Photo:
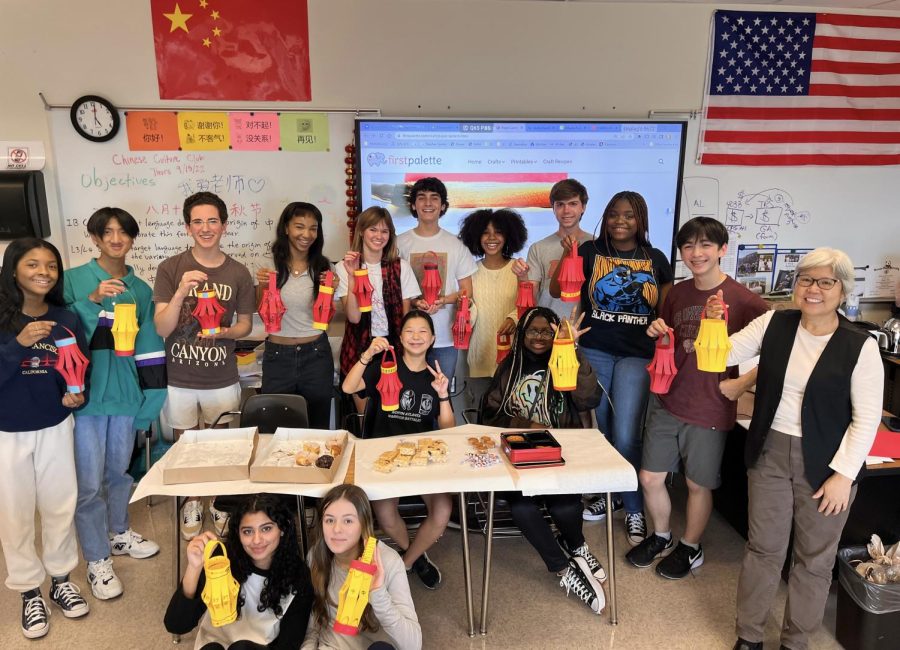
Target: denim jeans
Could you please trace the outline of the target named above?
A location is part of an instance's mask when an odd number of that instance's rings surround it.
[[[334,361],[327,336],[324,332],[319,338],[312,342],[296,345],[282,345],[266,341],[262,367],[263,371],[261,393],[297,394],[306,398],[310,427],[318,429],[330,429],[330,418],[334,381]]]
[[[454,387],[453,384],[459,351],[455,347],[451,346],[450,347],[432,348],[428,351],[427,357],[427,361],[434,369],[435,359],[439,362],[441,370],[447,377],[450,382],[450,388],[458,390],[459,386]]]
[[[128,530],[128,503],[133,480],[127,471],[131,459],[136,437],[131,416],[110,416],[87,415],[75,417],[74,440],[74,452],[78,494],[75,515],[75,524],[85,560],[91,562],[103,559],[110,555],[108,533],[118,534]]]
[[[648,401],[649,391],[649,374],[645,368],[650,359],[614,356],[597,349],[581,347],[583,353],[590,363],[600,383],[609,395],[609,401],[605,396],[595,411],[598,426],[617,451],[632,464],[636,471],[640,470],[642,447],[642,424]],[[643,511],[643,499],[640,490],[621,494],[626,513],[635,513]]]

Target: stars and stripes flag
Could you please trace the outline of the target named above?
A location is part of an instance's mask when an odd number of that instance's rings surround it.
[[[900,17],[804,13],[737,11],[717,10],[714,15],[699,151],[701,164],[734,165],[900,165]]]

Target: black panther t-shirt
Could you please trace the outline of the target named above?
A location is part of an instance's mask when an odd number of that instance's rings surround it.
[[[382,354],[374,357],[365,370],[363,377],[366,387],[360,394],[372,400],[367,409],[365,438],[372,438],[416,434],[439,429],[437,419],[440,409],[440,404],[436,391],[431,385],[434,378],[427,368],[415,373],[408,369],[400,354],[397,355],[398,375],[402,386],[399,398],[399,409],[392,411],[383,411],[381,395],[377,388],[381,375]]]
[[[585,280],[581,293],[581,307],[586,316],[581,327],[591,326],[591,330],[580,337],[579,342],[583,347],[597,349],[615,356],[635,356],[649,359],[653,356],[654,340],[646,335],[646,329],[657,316],[660,296],[660,287],[673,281],[673,273],[667,257],[658,249],[638,246],[635,250],[619,255],[611,254],[602,240],[598,239],[581,244],[579,252],[583,259]]]

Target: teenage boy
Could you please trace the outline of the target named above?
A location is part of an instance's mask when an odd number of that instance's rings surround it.
[[[655,532],[625,555],[635,567],[648,568],[657,557],[665,557],[657,564],[656,573],[668,579],[681,579],[705,560],[700,541],[712,510],[712,490],[720,486],[720,467],[727,435],[735,423],[737,398],[756,382],[756,368],[738,378],[737,368],[729,368],[724,374],[698,371],[694,344],[708,297],[716,295],[728,305],[728,334],[735,333],[768,309],[762,299],[728,276],[720,268],[720,259],[727,252],[728,232],[720,222],[711,218],[699,217],[690,220],[680,228],[675,240],[684,263],[693,277],[675,285],[665,300],[658,319],[650,324],[646,333],[652,337],[665,336],[669,326],[674,330],[676,375],[668,392],[663,395],[652,395],[649,403],[639,478],[643,491],[646,510]],[[684,537],[674,546],[670,528],[671,501],[665,484],[667,473],[678,471],[683,463],[688,492]]]
[[[438,221],[446,212],[449,207],[446,186],[438,179],[431,176],[417,180],[413,185],[408,198],[411,213],[419,221],[415,228],[398,236],[397,241],[401,256],[409,262],[414,271],[420,287],[423,281],[423,263],[436,261],[442,282],[441,294],[431,305],[421,297],[413,301],[413,306],[431,315],[434,325],[436,340],[428,356],[429,364],[439,363],[441,369],[452,383],[457,363],[457,350],[453,346],[452,323],[459,294],[464,291],[471,299],[472,293],[472,276],[477,269],[474,259],[469,251],[456,236],[440,227]]]
[[[155,324],[160,335],[164,337],[168,375],[168,397],[163,412],[178,438],[184,430],[198,427],[198,406],[206,425],[212,424],[220,413],[239,409],[241,392],[233,342],[251,332],[252,314],[256,307],[254,286],[248,269],[221,250],[220,242],[227,228],[227,210],[223,200],[211,192],[199,192],[187,198],[182,206],[187,234],[195,241],[187,251],[163,261],[158,270],[154,290],[156,306]],[[191,315],[197,303],[197,291],[214,291],[219,304],[225,309],[221,319],[222,330],[212,336],[203,336],[198,321]],[[192,540],[203,527],[203,506],[199,498],[191,497],[184,504],[181,526],[183,539]],[[227,522],[227,515],[210,506],[214,527],[221,535]],[[231,418],[227,415],[219,421],[223,428]]]
[[[534,282],[535,298],[538,305],[550,308],[557,313],[561,320],[570,317],[572,304],[551,296],[549,292],[550,281],[554,274],[563,253],[562,241],[567,237],[577,239],[579,245],[592,240],[592,233],[583,230],[580,225],[589,198],[586,188],[576,179],[563,179],[552,186],[549,196],[554,215],[559,225],[556,232],[532,244],[527,254],[528,280]]]
[[[128,507],[133,479],[128,473],[137,430],[146,430],[157,417],[166,397],[166,369],[163,343],[153,324],[154,307],[151,289],[126,263],[126,257],[140,228],[131,214],[119,208],[105,207],[95,212],[87,221],[87,231],[100,252],[99,257],[64,274],[64,294],[67,307],[79,317],[91,350],[90,381],[91,389],[88,403],[75,414],[74,449],[78,494],[75,518],[78,536],[87,565],[87,578],[94,596],[101,600],[114,598],[123,592],[123,587],[113,568],[112,555],[128,555],[139,560],[157,554],[160,546],[135,532],[129,526]],[[113,326],[116,315],[116,304],[136,305],[137,332],[131,353],[121,356],[116,353]]]

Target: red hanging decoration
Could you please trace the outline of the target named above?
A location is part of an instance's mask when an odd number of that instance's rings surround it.
[[[390,347],[383,354],[381,365],[381,377],[377,383],[376,388],[381,396],[381,409],[388,412],[397,410],[399,407],[399,398],[402,387],[398,374],[398,368],[394,348]],[[391,360],[388,359],[388,353],[391,353]]]
[[[277,286],[277,277],[275,272],[268,273],[268,283],[262,294],[261,300],[259,305],[258,312],[264,324],[266,333],[278,333],[281,329],[281,321],[286,309],[281,299],[280,292]]]
[[[197,305],[191,314],[199,321],[201,328],[201,333],[207,336],[217,334],[222,331],[221,322],[223,316],[226,310],[219,302],[215,290],[197,291]]]
[[[348,217],[346,224],[348,228],[348,232],[350,244],[352,245],[357,221],[358,213],[355,199],[357,186],[357,181],[353,165],[356,149],[355,144],[352,142],[344,147],[346,155],[344,160],[346,165],[345,172],[346,178],[345,182],[347,186],[346,195],[351,198],[347,202],[348,209],[346,213]]]
[[[560,295],[562,301],[567,302],[578,302],[580,299],[581,288],[585,280],[583,269],[583,259],[578,253],[577,246],[573,245],[570,249],[570,252],[560,262],[561,267],[559,272],[558,279],[561,294]]]
[[[454,348],[461,350],[468,350],[472,331],[471,316],[469,303],[469,299],[465,292],[461,292],[461,298],[460,305],[457,311],[452,330],[454,341]]]
[[[60,339],[55,339],[57,350],[57,359],[55,365],[56,370],[62,375],[67,385],[67,391],[74,394],[83,392],[85,388],[85,378],[89,362],[87,358],[81,351],[77,344],[77,340],[73,332],[64,326],[60,325],[70,336]]]
[[[525,312],[529,309],[536,306],[534,299],[534,283],[530,281],[520,281],[518,284],[518,290],[515,305],[516,303],[518,318],[521,319]]]
[[[512,335],[498,333],[496,338],[497,342],[497,351],[496,362],[498,366],[507,357],[510,352],[512,343]]]
[[[353,272],[354,278],[354,285],[353,292],[357,299],[358,307],[360,312],[370,312],[372,309],[372,295],[374,292],[374,288],[369,279],[369,272],[367,268],[361,268]]]
[[[335,309],[333,300],[334,292],[332,271],[326,271],[324,279],[320,284],[318,296],[312,308],[313,318],[313,328],[320,330],[326,330],[334,315]]]
[[[430,250],[427,254],[434,256],[435,262],[423,262],[423,277],[421,289],[423,298],[428,305],[434,305],[440,293],[442,286],[442,280],[438,268],[438,255]]]
[[[673,330],[669,328],[666,334],[657,338],[654,356],[647,368],[651,378],[650,391],[656,394],[667,394],[678,370],[675,364],[674,355],[674,347],[675,339]],[[664,343],[664,339],[668,339],[668,343]]]

